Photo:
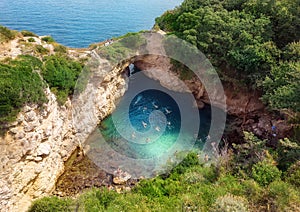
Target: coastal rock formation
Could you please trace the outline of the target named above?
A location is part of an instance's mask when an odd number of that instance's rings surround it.
[[[211,104],[221,108],[225,108],[224,106],[220,105],[219,99],[225,98],[216,93],[208,94],[203,83],[202,83],[201,79],[194,75],[189,79],[184,79],[182,80],[178,72],[179,72],[171,63],[169,58],[164,57],[157,55],[138,56],[133,63],[138,69],[143,70],[143,73],[150,78],[159,81],[161,85],[170,90],[178,92],[185,92],[192,93],[197,101],[198,107],[200,108],[204,107],[204,104]],[[223,86],[225,97],[226,95],[226,110],[229,115],[239,116],[244,114],[262,110],[264,109],[264,105],[259,98],[259,93],[252,93],[245,89],[243,90],[239,87],[231,83],[223,82]]]
[[[99,123],[103,119],[115,109],[117,101],[125,93],[128,83],[124,71],[131,62],[140,69],[149,77],[158,81],[167,88],[179,92],[191,92],[195,97],[199,108],[203,107],[205,102],[223,109],[225,105],[220,104],[224,98],[216,89],[209,95],[200,79],[195,77],[185,80],[181,80],[177,71],[171,71],[173,67],[168,58],[151,54],[131,58],[118,66],[111,69],[105,60],[94,56],[95,65],[91,64],[89,68],[91,73],[87,73],[89,79],[83,91],[76,90],[72,100],[68,100],[63,106],[59,106],[53,93],[47,88],[45,92],[49,101],[41,109],[36,105],[26,105],[19,114],[16,122],[12,123],[7,133],[0,140],[0,211],[26,211],[33,200],[51,193],[59,176],[64,172],[64,163],[77,147],[83,147],[86,140]],[[231,84],[223,84],[226,96],[227,112],[231,115],[245,118],[245,125],[249,124],[249,129],[259,132],[266,122],[255,118],[251,121],[246,122],[248,118],[243,115],[263,110],[263,105],[259,100],[259,96],[245,91],[236,91]],[[122,176],[115,175],[114,184],[122,184],[128,180],[130,175]],[[72,50],[71,55],[78,57],[76,50]],[[16,51],[16,54],[22,53]]]
[[[47,36],[41,36],[37,37],[31,36],[23,36],[19,35],[16,38],[6,43],[1,43],[0,46],[1,51],[0,52],[0,59],[6,58],[6,57],[14,59],[19,55],[24,54],[30,55],[34,55],[36,52],[36,45],[40,46],[40,48],[44,48],[48,53],[49,54],[54,54],[54,48],[53,44],[47,43],[48,42],[42,40],[42,38]],[[29,43],[28,39],[33,39],[34,41]]]
[[[53,93],[47,88],[45,92],[49,101],[41,109],[36,105],[26,105],[19,114],[16,122],[12,123],[8,131],[4,137],[0,138],[0,159],[1,163],[0,172],[0,211],[26,211],[33,200],[49,194],[54,190],[57,179],[64,171],[64,163],[78,146],[82,146],[89,135],[104,117],[112,113],[115,107],[115,103],[125,92],[127,88],[127,83],[125,75],[121,73],[122,69],[115,68],[112,72],[105,73],[105,80],[101,81],[89,81],[84,92],[80,93],[76,96],[77,99],[72,101],[68,100],[63,106],[59,106]],[[93,74],[97,75],[103,70],[96,70]]]
[[[76,143],[74,134],[71,125],[72,125],[70,101],[60,108],[56,101],[56,97],[51,93],[49,89],[45,89],[49,102],[41,109],[36,105],[26,106],[19,114],[17,120],[3,138],[0,139],[0,146],[1,144],[0,155],[1,159],[0,176],[2,182],[6,186],[0,188],[0,193],[6,192],[6,198],[0,197],[0,204],[3,211],[22,211],[30,205],[32,199],[38,198],[45,193],[51,192],[58,177],[64,170],[64,160],[68,157],[68,153],[73,151]],[[66,151],[61,151],[63,149]]]

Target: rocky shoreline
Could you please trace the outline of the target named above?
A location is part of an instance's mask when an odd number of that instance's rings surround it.
[[[101,169],[92,161],[86,156],[84,156],[81,150],[77,149],[65,164],[65,171],[58,179],[55,190],[51,194],[56,195],[62,197],[68,196],[69,197],[75,196],[81,193],[85,190],[91,188],[98,187],[96,188],[104,187],[110,190],[114,190],[118,192],[130,191],[133,186],[135,186],[139,179],[132,179],[130,175],[126,173],[121,170],[117,170],[112,174],[108,173]]]

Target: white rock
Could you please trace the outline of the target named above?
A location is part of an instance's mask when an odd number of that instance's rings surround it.
[[[16,126],[15,128],[11,128],[10,131],[11,133],[16,134],[20,131],[19,130]]]
[[[0,179],[0,201],[6,200],[10,199],[11,195],[11,192],[9,188],[6,184],[7,184],[6,182]]]
[[[29,111],[31,112],[27,112],[25,115],[25,120],[28,122],[34,121],[37,117],[36,118],[36,113],[33,111]]]
[[[68,154],[69,153],[65,150],[62,150],[58,153],[60,154],[62,158],[66,157]]]
[[[25,134],[23,130],[21,130],[17,132],[15,136],[16,139],[23,139],[25,136]]]
[[[37,162],[42,161],[43,158],[41,157],[38,157],[34,158],[34,162],[35,161]]]
[[[25,132],[29,132],[33,131],[34,127],[34,125],[26,122],[24,122],[24,130]]]
[[[51,151],[51,149],[50,145],[45,143],[41,143],[38,148],[37,150],[37,154],[38,156],[49,155]]]
[[[32,108],[27,105],[23,107],[23,110],[25,113],[30,111],[31,109]]]
[[[23,114],[21,112],[17,119],[18,122],[23,122],[24,120],[25,119]]]

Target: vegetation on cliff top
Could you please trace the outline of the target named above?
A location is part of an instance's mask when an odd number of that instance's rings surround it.
[[[217,67],[224,73],[228,70],[235,70],[233,77],[237,76],[241,79],[250,87],[262,89],[264,93],[263,100],[273,109],[290,109],[299,113],[300,105],[300,71],[299,67],[300,49],[300,4],[299,0],[229,0],[222,1],[218,0],[185,0],[181,6],[172,11],[168,11],[156,20],[157,25],[162,29],[179,37],[197,46],[213,63]]]
[[[16,31],[8,29],[9,28],[0,25],[0,43],[3,43],[13,39],[16,37],[17,33]]]
[[[296,211],[300,209],[300,165],[296,158],[290,157],[289,161],[293,164],[286,170],[279,170],[276,165],[284,158],[296,151],[300,154],[300,146],[295,144],[291,147],[291,142],[287,140],[282,140],[285,150],[279,154],[266,146],[264,141],[260,140],[251,133],[245,133],[245,137],[248,141],[248,145],[238,147],[241,154],[235,154],[229,150],[222,156],[217,164],[210,166],[200,161],[196,153],[191,153],[178,165],[169,173],[157,177],[153,179],[141,180],[137,186],[131,191],[124,191],[120,195],[115,191],[122,186],[114,186],[115,190],[110,190],[107,188],[97,189],[97,188],[86,191],[75,199],[51,197],[44,198],[36,201],[32,206],[29,211],[33,212],[48,211],[56,211],[56,208],[62,208],[67,211],[72,211],[76,208],[80,211],[269,211]],[[246,161],[246,157],[254,159]]]
[[[0,26],[0,43],[4,44],[18,36],[20,42],[31,51],[31,54],[36,56],[26,55],[19,55],[16,59],[6,58],[0,61],[0,132],[2,133],[8,125],[8,123],[14,121],[21,108],[27,104],[37,104],[41,107],[47,100],[44,90],[48,85],[52,91],[57,97],[59,104],[64,104],[68,96],[72,94],[77,79],[82,69],[82,63],[78,62],[73,59],[70,59],[66,53],[66,47],[53,43],[55,55],[49,55],[49,50],[38,44],[34,43],[35,39],[32,37],[37,37],[34,33],[27,31],[23,31],[19,33],[2,26]],[[51,37],[44,37],[41,39],[47,42],[55,42]],[[26,43],[22,36],[29,36],[28,43]]]
[[[52,55],[44,58],[44,64],[42,68],[42,75],[44,79],[48,84],[52,91],[57,97],[57,99],[60,104],[64,104],[67,99],[67,97],[73,93],[77,78],[78,78],[80,73],[82,69],[82,65],[78,62],[71,59],[65,56],[59,55]]]
[[[22,107],[26,104],[36,103],[40,105],[47,101],[44,91],[45,85],[40,77],[38,73],[42,66],[42,62],[38,59],[34,57],[26,55],[22,55],[14,60],[9,59],[6,61],[0,63],[0,123],[1,129],[7,123],[15,120],[16,116]]]

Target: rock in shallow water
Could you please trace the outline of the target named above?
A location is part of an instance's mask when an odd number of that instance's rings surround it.
[[[114,172],[113,183],[119,185],[125,184],[131,177],[131,175],[130,174],[119,169]]]

